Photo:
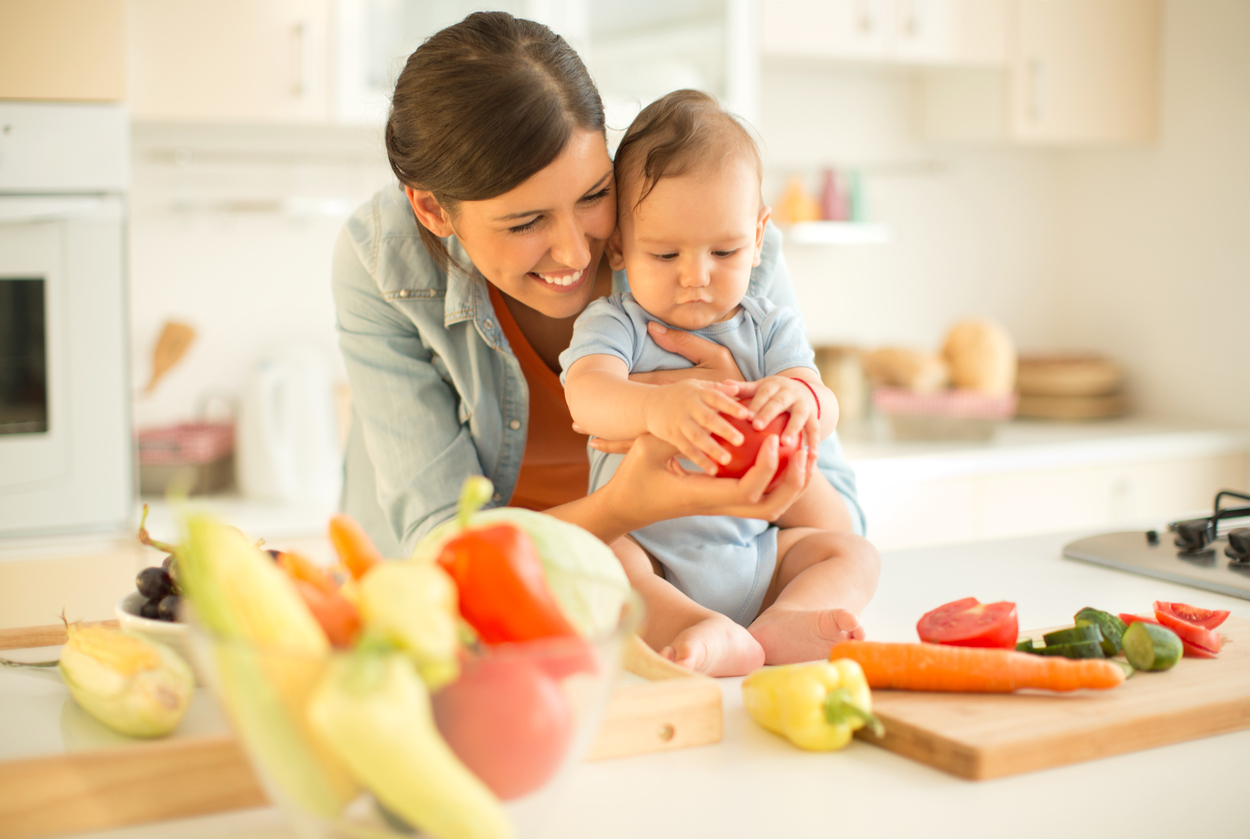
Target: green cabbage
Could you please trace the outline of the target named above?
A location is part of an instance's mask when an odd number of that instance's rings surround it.
[[[472,513],[468,520],[471,528],[509,522],[524,530],[533,539],[543,564],[548,583],[568,619],[584,636],[597,637],[609,634],[616,629],[630,586],[620,562],[604,543],[584,529],[546,514],[520,508],[496,508]],[[415,546],[412,558],[417,561],[435,562],[444,544],[464,528],[458,517],[436,527]]]

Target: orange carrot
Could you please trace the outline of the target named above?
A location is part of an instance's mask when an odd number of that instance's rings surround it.
[[[830,653],[829,659],[850,658],[861,664],[871,688],[931,691],[975,692],[1010,692],[1025,688],[1036,688],[1054,691],[1070,691],[1084,688],[1105,689],[1116,687],[1125,679],[1125,670],[1113,662],[1100,659],[1073,660],[1060,657],[1040,656],[1001,649],[964,647],[922,643],[892,643],[845,641],[835,645]]]
[[[337,554],[354,579],[361,579],[370,569],[384,560],[363,528],[350,516],[341,513],[333,516],[329,523],[329,536]]]
[[[313,583],[298,578],[293,580],[295,587],[309,609],[324,631],[331,645],[336,648],[350,648],[361,630],[361,621],[358,609],[338,591],[326,592]]]
[[[305,581],[328,595],[337,593],[339,587],[337,582],[323,569],[304,556],[295,552],[283,551],[278,554],[277,563],[292,579]]]

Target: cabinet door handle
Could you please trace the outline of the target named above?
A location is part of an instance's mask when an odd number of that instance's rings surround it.
[[[303,98],[307,92],[307,60],[308,56],[307,41],[307,21],[300,20],[295,22],[291,28],[292,81],[291,86],[291,95],[295,98]]]
[[[1047,67],[1045,61],[1039,58],[1031,58],[1028,63],[1029,85],[1029,116],[1034,123],[1042,123],[1046,120],[1048,92],[1046,84],[1047,80]]]

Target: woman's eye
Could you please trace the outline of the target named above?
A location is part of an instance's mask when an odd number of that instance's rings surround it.
[[[597,193],[583,197],[583,201],[587,203],[593,203],[607,197],[610,193],[610,187],[605,187]]]
[[[541,218],[541,215],[524,224],[508,228],[509,233],[522,233],[527,232],[535,228]]]

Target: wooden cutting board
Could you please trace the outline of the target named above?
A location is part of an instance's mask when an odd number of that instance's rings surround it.
[[[1173,669],[1159,673],[1138,672],[1114,690],[1055,694],[1036,691],[992,695],[874,690],[872,708],[887,729],[880,739],[861,729],[857,736],[897,753],[964,778],[982,780],[1054,767],[1250,728],[1250,620],[1230,618],[1218,630],[1226,639],[1217,659],[1183,658]],[[1042,630],[1029,635],[1040,640]]]
[[[172,737],[149,742],[134,741],[118,747],[13,760],[0,760],[0,839],[33,839],[263,806],[269,802],[241,746],[231,733],[187,737],[176,733]],[[614,688],[586,760],[600,760],[720,742],[723,730],[722,692],[716,680],[694,674],[658,656],[636,636],[629,637],[624,650],[624,667],[628,670]],[[66,637],[63,625],[0,630],[0,650],[23,649],[65,644]],[[0,738],[6,736],[0,719]]]

